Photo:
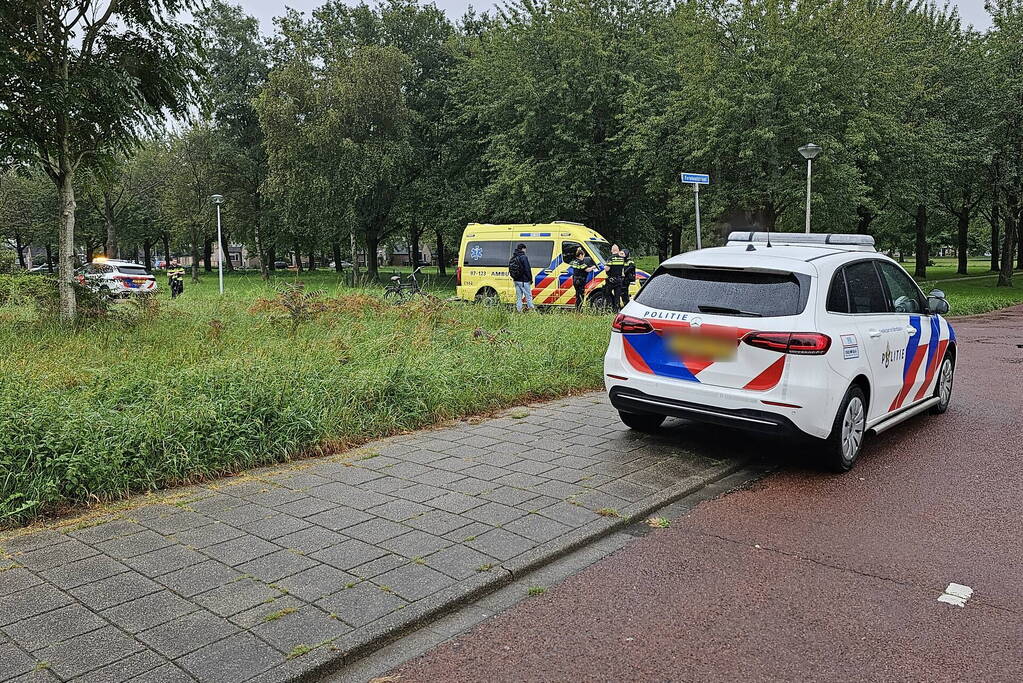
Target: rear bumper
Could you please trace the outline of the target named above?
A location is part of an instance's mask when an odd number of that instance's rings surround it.
[[[692,403],[668,398],[653,396],[635,389],[613,386],[609,393],[610,401],[615,408],[623,412],[646,413],[676,417],[766,434],[785,436],[795,436],[804,433],[790,420],[784,416],[769,412],[752,409],[729,409]]]

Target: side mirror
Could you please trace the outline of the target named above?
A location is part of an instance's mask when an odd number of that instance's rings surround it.
[[[944,292],[936,289],[929,293],[927,303],[929,313],[934,314],[943,315],[948,313],[950,309],[949,303],[946,300]]]

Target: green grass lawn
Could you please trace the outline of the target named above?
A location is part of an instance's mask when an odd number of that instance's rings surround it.
[[[430,300],[397,308],[378,299],[381,288],[354,290],[340,286],[334,273],[302,274],[307,290],[323,290],[322,313],[291,332],[290,318],[272,302],[275,290],[251,274],[226,277],[226,294],[218,296],[216,274],[186,285],[184,296],[172,301],[164,288],[157,298],[157,311],[129,302],[116,304],[112,318],[91,323],[73,331],[35,320],[23,307],[0,309],[0,521],[16,522],[69,504],[113,498],[355,444],[364,440],[536,398],[552,397],[601,385],[601,359],[610,333],[608,316],[567,313],[517,315],[510,309]]]
[[[118,302],[109,317],[72,330],[39,319],[28,305],[0,306],[0,525],[89,500],[104,500],[351,445],[370,438],[521,402],[601,386],[601,359],[609,336],[609,316],[562,311],[517,316],[511,309],[443,301],[454,293],[450,278],[433,277],[426,286],[437,298],[397,308],[380,300],[383,284],[350,289],[345,275],[320,271],[282,274],[264,283],[255,272],[226,275],[224,296],[218,295],[216,274],[204,274],[199,284],[186,283],[184,296],[171,301],[162,274],[155,306]],[[995,288],[993,277],[942,283],[955,315],[971,314],[1023,302],[1023,288]],[[286,285],[302,281],[305,293],[318,293],[305,309],[321,309],[318,315],[302,316],[295,332],[277,297]]]

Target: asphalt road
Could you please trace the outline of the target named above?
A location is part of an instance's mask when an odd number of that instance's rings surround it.
[[[1023,306],[1005,311],[955,323],[961,349],[952,406],[944,416],[921,416],[870,441],[860,463],[849,475],[831,475],[814,468],[806,455],[784,453],[784,446],[768,445],[769,456],[781,460],[781,471],[748,488],[707,503],[560,584],[398,669],[401,681],[662,681],[757,680],[896,681],[1023,681]],[[974,595],[962,608],[937,601],[952,582],[972,587]]]

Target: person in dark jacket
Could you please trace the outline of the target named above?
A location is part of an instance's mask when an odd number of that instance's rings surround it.
[[[516,310],[522,313],[524,301],[528,306],[528,310],[535,310],[532,292],[533,275],[526,252],[526,247],[525,243],[519,243],[516,248],[509,265],[509,273],[514,283],[516,295]]]
[[[626,260],[623,252],[616,244],[611,246],[611,254],[607,261],[607,284],[613,309],[617,312],[628,303],[628,285],[625,279]]]
[[[624,285],[621,292],[621,300],[622,308],[629,303],[630,299],[629,291],[631,284],[636,281],[636,263],[631,259],[631,255],[630,251],[626,249],[622,249],[621,254],[625,262],[623,273],[624,275]]]
[[[585,300],[585,287],[589,278],[589,274],[598,270],[592,259],[587,256],[585,250],[580,246],[576,252],[575,257],[570,261],[569,265],[572,270],[573,285],[575,290],[575,305],[576,311],[580,311]]]

